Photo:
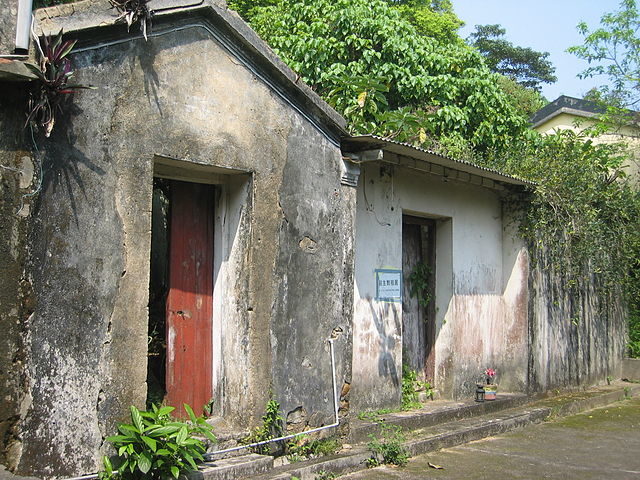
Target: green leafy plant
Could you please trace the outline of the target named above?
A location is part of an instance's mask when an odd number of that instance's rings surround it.
[[[371,441],[367,444],[373,455],[367,462],[367,466],[371,467],[383,464],[391,464],[401,466],[405,465],[409,459],[409,454],[403,444],[405,438],[399,426],[380,423],[380,438],[373,435],[369,435]]]
[[[193,410],[185,403],[184,408],[190,417],[190,422],[177,421],[171,417],[174,407],[158,407],[153,405],[150,411],[140,411],[134,406],[130,406],[131,424],[121,424],[117,427],[120,434],[106,438],[117,449],[117,457],[103,457],[104,470],[100,475],[101,479],[117,479],[130,480],[146,478],[153,479],[178,479],[181,473],[197,470],[197,462],[203,460],[202,454],[206,451],[204,443],[197,436],[205,437],[214,443],[216,440],[211,428],[202,417],[196,417]]]
[[[629,308],[628,324],[629,328],[629,332],[628,353],[631,358],[640,358],[640,265],[637,265],[635,275],[638,277],[633,284],[633,291],[630,295],[631,304]]]
[[[262,418],[262,425],[256,428],[251,435],[242,440],[247,444],[256,443],[268,440],[282,436],[284,429],[284,420],[280,413],[280,405],[276,400],[272,399],[267,402],[265,409],[265,413]],[[263,454],[269,452],[269,447],[266,445],[261,445],[254,448],[254,452]]]
[[[341,447],[341,443],[337,438],[333,437],[309,441],[307,436],[302,435],[290,441],[287,446],[288,455],[289,460],[293,462],[311,458],[335,454]]]
[[[430,382],[426,381],[427,382],[422,382],[422,383],[426,397],[432,400],[434,400],[435,395],[436,391],[432,386]]]
[[[337,478],[337,474],[323,470],[320,470],[315,477],[315,480],[332,480],[336,478]]]
[[[79,89],[88,89],[94,87],[70,83],[74,73],[71,68],[71,62],[68,56],[72,51],[76,43],[76,40],[63,41],[63,29],[55,37],[43,36],[39,41],[39,65],[25,64],[38,78],[30,92],[28,106],[28,115],[25,125],[43,129],[46,137],[49,137],[54,126],[57,113],[62,110],[61,106],[62,100]]]
[[[418,263],[409,276],[410,290],[410,294],[417,299],[421,306],[426,307],[429,305],[432,299],[429,289],[432,272],[432,268],[424,263]]]
[[[416,371],[411,369],[408,365],[403,364],[402,391],[402,410],[408,410],[422,407],[422,405],[419,400],[419,392],[424,390],[428,391],[427,396],[433,397],[433,390],[429,382],[422,382],[418,380]]]

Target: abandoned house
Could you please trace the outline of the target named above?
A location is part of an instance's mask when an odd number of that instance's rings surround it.
[[[135,28],[113,23],[117,15],[106,0],[91,0],[36,11],[35,31],[54,35],[61,29],[77,42],[72,55],[77,82],[97,88],[74,94],[57,119],[50,139],[24,128],[28,83],[20,80],[20,58],[13,57],[14,35],[0,34],[0,156],[2,189],[0,212],[0,463],[16,473],[58,477],[96,472],[108,437],[133,404],[143,408],[146,399],[180,405],[185,402],[242,429],[257,425],[270,397],[276,399],[291,431],[332,424],[335,413],[335,391],[340,392],[340,422],[345,425],[356,412],[399,404],[403,362],[433,383],[443,397],[464,398],[486,367],[498,368],[504,390],[526,392],[593,384],[616,372],[624,351],[624,321],[620,308],[601,321],[598,298],[591,291],[581,293],[584,321],[577,325],[560,321],[573,306],[558,277],[542,264],[530,265],[527,249],[518,236],[517,220],[506,199],[527,194],[525,181],[405,145],[370,136],[349,138],[344,119],[301,82],[223,1],[205,0],[191,5],[174,0],[158,0],[148,41]],[[3,10],[0,32],[15,31],[18,0],[10,0],[15,9]],[[419,292],[412,291],[412,275],[424,284]]]

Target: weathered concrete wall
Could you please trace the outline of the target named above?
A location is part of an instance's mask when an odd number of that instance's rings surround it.
[[[634,358],[626,358],[623,359],[620,371],[621,371],[619,377],[623,379],[634,381],[640,381],[640,359]]]
[[[381,174],[380,166],[363,166],[359,184],[356,235],[356,290],[355,298],[353,376],[359,380],[353,384],[353,400],[355,409],[377,408],[398,403],[402,361],[402,315],[400,303],[382,304],[375,300],[375,268],[402,268],[402,213],[436,218],[436,372],[435,385],[445,396],[456,397],[470,395],[486,367],[496,368],[499,373],[498,381],[505,390],[521,391],[525,388],[527,365],[527,283],[528,259],[525,250],[508,226],[499,195],[495,192],[467,184],[445,183],[438,177],[397,169]]]
[[[220,175],[216,216],[218,235],[214,311],[219,319],[213,344],[220,349],[214,354],[215,409],[232,423],[249,426],[258,422],[271,391],[287,412],[301,405],[309,416],[307,422],[316,426],[332,419],[331,374],[326,341],[336,327],[343,329],[336,342],[339,383],[350,378],[351,249],[354,190],[340,186],[340,152],[335,139],[321,127],[323,107],[339,123],[343,121],[322,104],[311,114],[304,114],[304,101],[294,109],[289,102],[300,101],[301,87],[278,87],[285,93],[277,94],[245,64],[256,57],[256,72],[270,63],[249,47],[248,60],[236,56],[211,36],[221,26],[220,15],[230,15],[218,7],[201,23],[197,15],[155,17],[155,36],[146,41],[122,36],[123,27],[105,32],[118,40],[111,45],[81,42],[73,58],[78,81],[98,88],[76,94],[58,121],[50,139],[38,138],[45,163],[44,185],[33,215],[28,273],[33,282],[35,303],[26,348],[30,402],[17,425],[21,443],[17,471],[45,477],[71,475],[96,471],[104,439],[126,415],[129,404],[144,405],[146,390],[147,319],[152,190],[154,160],[160,156],[198,165],[200,169],[223,167],[229,172],[250,172],[239,176]],[[95,12],[85,17],[78,6],[78,17],[56,17],[56,10],[50,10],[44,31],[65,28],[66,33],[95,21]],[[292,329],[299,332],[292,344]]]
[[[18,9],[18,0],[4,0],[0,5],[0,55],[13,54],[15,49],[15,45],[16,25]]]
[[[605,288],[606,294],[599,293],[595,287],[598,280],[593,274],[586,273],[574,286],[555,269],[547,253],[536,250],[535,255],[536,262],[529,280],[530,347],[529,385],[532,391],[583,387],[604,382],[610,374],[613,378],[618,374],[625,351],[626,339],[626,323],[620,293]]]
[[[27,100],[23,84],[2,83],[0,87],[0,171],[0,381],[0,463],[14,467],[20,453],[18,421],[28,404],[28,386],[25,370],[27,331],[33,306],[30,284],[25,275],[27,233],[30,208],[30,197],[24,197],[34,190],[39,179],[35,177],[35,165],[34,156],[29,147],[23,131],[23,121]]]
[[[340,152],[326,144],[321,135],[312,131],[305,122],[295,120],[289,133],[289,149],[278,195],[280,210],[279,252],[275,267],[275,274],[277,293],[274,305],[274,321],[272,326],[273,370],[274,394],[278,395],[284,412],[292,428],[299,429],[306,423],[317,425],[334,423],[331,361],[328,340],[335,336],[334,344],[337,352],[337,377],[338,389],[342,389],[343,383],[350,380],[352,277],[355,195],[355,188],[340,186],[341,158]]]

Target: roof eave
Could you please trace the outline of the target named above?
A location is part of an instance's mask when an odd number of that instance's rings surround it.
[[[417,147],[404,143],[397,142],[373,135],[363,135],[343,139],[343,153],[356,153],[371,150],[381,150],[383,155],[360,155],[360,163],[380,162],[441,176],[448,180],[455,180],[495,189],[501,189],[505,186],[515,186],[519,187],[534,186],[534,182],[522,179],[464,161],[457,160]]]

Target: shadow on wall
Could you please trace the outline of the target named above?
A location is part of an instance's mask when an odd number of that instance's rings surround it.
[[[101,177],[105,175],[105,170],[88,158],[85,153],[74,146],[77,141],[77,136],[70,128],[72,124],[65,116],[71,118],[80,117],[83,111],[68,98],[62,109],[65,114],[60,116],[52,133],[51,140],[46,140],[40,135],[40,148],[44,147],[44,156],[42,160],[41,192],[47,192],[52,187],[52,194],[61,196],[59,202],[63,204],[68,203],[76,225],[79,226],[78,207],[76,200],[76,194],[82,195],[84,201],[87,201],[87,187],[85,183],[85,174],[81,171],[83,166]],[[34,148],[38,148],[35,144],[39,139],[34,139]]]
[[[373,300],[369,297],[366,298],[373,322],[379,335],[379,341],[380,345],[378,359],[378,375],[384,378],[390,378],[394,386],[400,386],[400,376],[397,369],[394,354],[396,347],[396,340],[393,332],[401,332],[401,320],[398,315],[398,309],[391,308],[391,304],[387,303],[380,304],[382,308],[380,312],[376,311]],[[393,323],[393,328],[390,334],[387,331],[384,320],[386,318],[391,318]]]

